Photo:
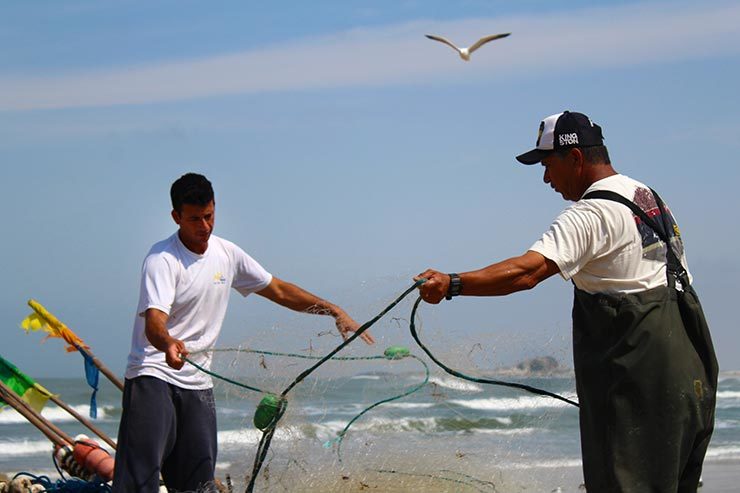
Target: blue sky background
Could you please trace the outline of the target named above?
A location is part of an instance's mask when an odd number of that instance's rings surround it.
[[[686,239],[689,263],[712,328],[722,368],[740,370],[740,338],[734,306],[737,302],[740,126],[740,2],[432,1],[331,2],[22,2],[0,4],[0,158],[4,195],[0,345],[3,355],[35,377],[82,375],[79,356],[65,354],[60,343],[18,329],[29,298],[37,299],[74,329],[111,368],[122,373],[128,351],[142,260],[151,244],[173,233],[168,192],[171,182],[186,171],[201,171],[213,181],[217,199],[216,233],[241,245],[273,273],[343,305],[360,322],[371,317],[411,283],[411,277],[428,266],[449,271],[470,270],[525,251],[566,204],[542,182],[541,168],[517,165],[513,156],[533,146],[540,119],[565,109],[584,112],[602,125],[615,168],[656,188],[674,210]],[[571,286],[555,277],[534,290],[499,299],[463,299],[422,310],[434,344],[487,345],[489,366],[508,365],[526,356],[552,354],[569,364]],[[233,296],[220,344],[259,343],[262,349],[304,349],[317,332],[331,328],[329,320],[293,314],[256,297]],[[444,35],[464,46],[495,32],[513,32],[510,37],[485,46],[466,64],[450,49],[423,37],[428,33]],[[405,329],[387,320],[374,331],[381,347],[409,340]],[[394,316],[408,317],[407,303]],[[376,352],[358,345],[353,352]],[[326,349],[338,341],[323,339]]]

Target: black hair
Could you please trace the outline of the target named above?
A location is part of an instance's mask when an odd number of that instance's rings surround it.
[[[589,163],[594,164],[611,164],[610,159],[606,145],[600,145],[598,146],[582,147],[581,150],[584,155],[584,159]]]
[[[176,180],[172,185],[170,191],[172,206],[175,211],[180,212],[183,204],[205,206],[214,200],[214,193],[211,183],[205,176],[194,173],[187,173]]]
[[[581,147],[575,146],[582,151],[586,164],[611,164],[607,147],[604,145],[599,145],[597,146],[587,146]],[[563,158],[568,155],[572,147],[555,151],[559,157]]]

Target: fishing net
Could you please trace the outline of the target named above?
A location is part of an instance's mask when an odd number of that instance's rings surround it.
[[[326,318],[297,314],[281,318],[281,323],[262,330],[251,329],[238,345],[222,346],[211,352],[219,424],[217,477],[238,492],[250,487],[257,491],[413,491],[546,491],[562,486],[577,491],[580,475],[577,410],[564,400],[575,399],[573,376],[562,364],[570,358],[561,337],[553,335],[554,329],[535,337],[495,327],[486,330],[452,327],[434,307],[422,304],[415,319],[417,335],[436,361],[471,379],[460,378],[443,371],[413,339],[409,328],[416,292],[412,289],[369,329],[378,342],[370,347],[357,339],[326,361],[321,360],[343,343]],[[259,404],[270,394],[285,407],[262,418],[262,425],[275,419],[266,448],[264,440],[266,434],[255,426],[255,415],[265,411]],[[514,346],[541,356],[518,365],[503,362],[501,354]],[[565,398],[560,399],[481,381],[497,381],[549,391]],[[378,297],[373,307],[376,316],[394,302],[394,297]],[[316,364],[316,369],[300,380],[302,373]]]

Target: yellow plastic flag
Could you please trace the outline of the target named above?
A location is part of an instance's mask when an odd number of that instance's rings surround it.
[[[43,307],[41,304],[34,300],[29,300],[28,303],[34,311],[34,312],[21,321],[21,327],[28,332],[42,330],[48,333],[48,337],[58,337],[64,339],[68,344],[67,351],[70,352],[77,350],[77,346],[88,348],[88,346],[71,330]]]
[[[34,312],[25,318],[21,323],[21,327],[27,331],[32,330],[37,331],[43,328],[45,331],[50,332],[51,330],[48,325],[39,315]]]

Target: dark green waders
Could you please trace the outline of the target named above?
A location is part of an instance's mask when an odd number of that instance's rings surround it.
[[[629,295],[590,294],[576,288],[573,311],[573,339],[576,382],[580,406],[581,442],[585,483],[588,492],[696,492],[703,461],[713,431],[718,367],[706,321],[698,299],[675,255],[669,250],[669,286]],[[589,194],[586,198],[603,198],[624,203],[601,191],[597,196]],[[682,291],[676,288],[676,278],[682,281]],[[662,211],[664,207],[656,193],[656,199]],[[663,238],[664,233],[652,227]]]

